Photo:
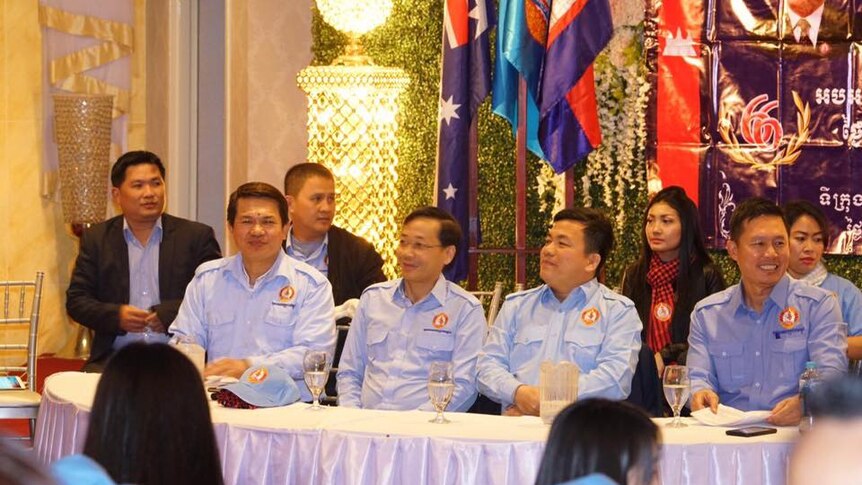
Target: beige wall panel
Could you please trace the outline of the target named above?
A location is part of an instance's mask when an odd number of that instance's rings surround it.
[[[12,229],[0,235],[0,279],[28,279],[34,277],[37,270],[47,273],[43,289],[42,314],[39,336],[39,352],[58,352],[66,343],[74,328],[65,315],[65,291],[76,252],[74,240],[67,235],[62,219],[61,207],[58,203],[40,197],[42,132],[41,105],[41,38],[38,23],[38,2],[34,0],[3,0],[0,13],[0,37],[2,44],[0,79],[3,100],[0,111],[0,220],[5,220]]]
[[[311,23],[312,19],[311,0],[284,2],[280,0],[259,0],[248,4],[248,135],[250,139],[249,148],[248,171],[249,180],[265,181],[281,188],[286,169],[296,163],[304,161],[306,156],[306,97],[296,84],[296,74],[312,62],[311,43]]]
[[[146,49],[149,54],[146,59],[146,149],[159,155],[169,168],[171,161],[167,159],[169,145],[168,124],[169,115],[168,106],[168,90],[169,68],[168,50],[169,32],[169,1],[148,1],[146,5],[147,24],[146,29]]]

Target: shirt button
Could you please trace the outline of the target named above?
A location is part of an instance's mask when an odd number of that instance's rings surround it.
[[[758,351],[756,351],[755,353],[756,354],[754,355],[759,357],[760,356],[760,352]]]
[[[726,357],[727,355],[727,353],[723,351],[722,354],[723,357]]]
[[[756,322],[758,324],[762,323],[761,322],[761,319],[757,319]]]
[[[753,385],[757,388],[759,388],[761,384],[759,382],[757,383],[756,383]]]

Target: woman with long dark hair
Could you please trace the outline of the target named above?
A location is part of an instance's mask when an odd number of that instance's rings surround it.
[[[660,456],[660,434],[657,425],[641,410],[627,403],[603,399],[588,399],[571,404],[557,415],[551,427],[535,485],[553,485],[597,473],[605,475],[620,485],[648,485],[658,482],[658,460]]]
[[[200,373],[188,358],[170,346],[162,344],[140,344],[135,343],[122,348],[111,357],[99,382],[91,412],[84,453],[103,467],[116,482],[152,485],[200,483],[221,485],[223,481],[218,452],[207,400]]]
[[[797,200],[786,203],[783,208],[790,235],[789,243],[790,257],[788,272],[794,278],[803,280],[827,290],[835,294],[840,305],[842,316],[848,327],[848,358],[855,360],[862,359],[862,292],[851,282],[839,276],[829,273],[822,261],[822,257],[829,244],[829,227],[826,217],[818,207],[807,201]]]
[[[670,186],[657,193],[649,202],[644,219],[641,253],[638,260],[626,269],[621,292],[634,301],[643,324],[642,338],[655,355],[659,374],[663,372],[663,367],[673,363],[684,364],[688,348],[688,340],[691,312],[698,301],[725,288],[725,283],[718,267],[714,265],[705,247],[697,207],[681,187]]]

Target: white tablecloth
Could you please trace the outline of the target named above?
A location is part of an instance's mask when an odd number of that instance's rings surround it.
[[[442,425],[427,423],[434,414],[420,411],[400,412],[329,408],[319,412],[310,411],[305,403],[280,408],[249,410],[226,409],[212,403],[212,417],[226,482],[230,484],[483,484],[529,484],[534,482],[548,430],[537,417],[514,418],[454,413],[446,414],[454,423]],[[702,427],[689,420],[690,427],[679,429],[662,428],[663,442],[661,476],[663,484],[784,484],[790,447],[798,434],[795,428],[780,428],[777,434],[752,438],[726,437],[724,428]],[[52,375],[46,381],[36,430],[35,447],[39,457],[47,463],[82,450],[98,375],[69,372]],[[658,420],[662,426],[668,420]]]

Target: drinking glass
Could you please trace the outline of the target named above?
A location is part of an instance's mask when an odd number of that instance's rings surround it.
[[[303,358],[304,378],[305,382],[313,398],[311,410],[319,410],[323,409],[319,403],[319,398],[325,386],[329,376],[331,361],[330,357],[326,351],[314,350],[307,350]]]
[[[681,421],[680,414],[681,409],[688,400],[690,395],[690,381],[688,369],[686,366],[673,365],[665,366],[663,378],[663,387],[665,396],[667,401],[671,407],[674,414],[672,422],[667,424],[668,427],[678,428],[688,426]]]
[[[450,422],[443,414],[453,395],[455,386],[453,376],[453,365],[451,362],[439,361],[432,361],[430,365],[428,381],[428,389],[430,400],[437,414],[428,422],[441,424]]]

